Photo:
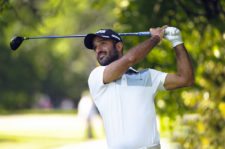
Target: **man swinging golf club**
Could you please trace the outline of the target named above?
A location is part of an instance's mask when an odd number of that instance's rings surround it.
[[[154,104],[154,98],[158,90],[171,90],[192,85],[194,81],[193,69],[191,63],[188,53],[183,43],[180,32],[177,28],[164,26],[160,28],[150,28],[151,37],[143,42],[132,48],[125,54],[123,56],[123,43],[121,38],[117,33],[110,29],[104,29],[100,30],[94,34],[89,34],[85,37],[84,42],[86,48],[94,50],[98,61],[100,65],[91,72],[88,81],[90,92],[103,120],[106,133],[108,148],[113,149],[156,149],[160,148],[160,141],[156,123],[156,116]],[[148,68],[140,71],[135,70],[132,66],[142,60],[164,37],[172,43],[176,55],[177,65],[177,73],[167,73]]]

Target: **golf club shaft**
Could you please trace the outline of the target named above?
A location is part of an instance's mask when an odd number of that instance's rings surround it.
[[[55,35],[51,36],[43,36],[29,37],[24,37],[24,40],[35,39],[39,39],[54,38],[78,38],[87,36],[83,34],[84,35],[80,34],[82,35],[73,35],[59,36]],[[132,33],[117,33],[121,36],[151,36],[150,32],[134,32]]]
[[[147,31],[145,32],[140,32],[126,33],[117,33],[121,36],[151,36],[151,33]]]

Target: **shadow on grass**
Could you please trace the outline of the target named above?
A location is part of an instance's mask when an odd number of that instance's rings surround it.
[[[0,136],[0,143],[6,143],[7,141],[7,143],[11,142],[14,143],[19,142],[19,140],[11,138],[4,138],[6,137],[2,138]]]

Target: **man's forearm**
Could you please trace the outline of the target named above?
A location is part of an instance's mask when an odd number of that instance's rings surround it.
[[[130,63],[130,65],[131,65],[135,64],[141,60],[160,42],[160,37],[158,36],[154,36],[149,39],[130,49],[123,58],[128,59]]]
[[[174,48],[176,54],[177,66],[177,75],[181,76],[185,81],[187,86],[192,85],[194,81],[194,78],[193,69],[190,57],[184,45],[182,44],[179,45],[175,47]]]

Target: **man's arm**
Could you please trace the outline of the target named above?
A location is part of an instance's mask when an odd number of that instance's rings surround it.
[[[164,83],[164,87],[168,90],[176,89],[177,88],[189,86],[193,85],[194,81],[194,74],[193,69],[190,58],[186,49],[184,45],[185,44],[180,44],[175,47],[174,48],[176,54],[177,68],[177,72],[174,74],[169,74],[167,75]]]
[[[162,38],[164,34],[164,29],[165,27],[162,28],[150,29],[152,36],[152,37],[143,42],[136,46],[132,48],[123,56],[117,60],[113,62],[107,66],[106,67],[103,74],[103,82],[106,84],[118,79],[127,71],[129,67],[137,63],[143,59],[153,48],[155,46],[159,43]],[[115,45],[119,47],[116,48],[120,48],[119,45]]]
[[[181,36],[180,30],[176,28],[172,27],[168,27],[165,31],[165,38],[169,40],[172,44],[174,48],[174,50],[176,54],[177,68],[177,72],[174,74],[168,74],[166,78],[164,83],[164,87],[168,90],[176,89],[177,88],[189,86],[193,85],[194,81],[194,74],[193,69],[190,58],[186,49],[183,43]]]

